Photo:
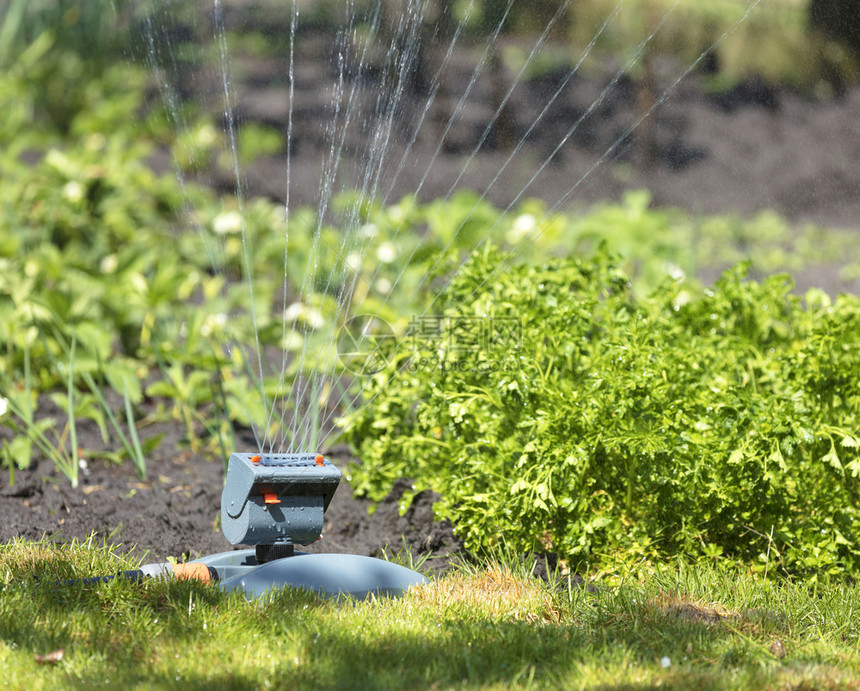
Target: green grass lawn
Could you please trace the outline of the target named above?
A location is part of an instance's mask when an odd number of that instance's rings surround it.
[[[7,585],[0,595],[0,677],[7,688],[70,688],[108,685],[119,688],[409,688],[498,687],[573,688],[857,688],[860,684],[858,645],[860,597],[853,585],[807,585],[723,571],[713,564],[660,566],[645,578],[601,577],[592,589],[566,585],[563,578],[552,587],[522,574],[525,569],[492,562],[479,568],[461,567],[397,600],[328,602],[304,591],[284,590],[253,603],[236,594],[225,595],[212,585],[186,581],[134,583],[117,580],[93,586],[56,586],[56,579],[109,573],[136,566],[139,560],[123,558],[91,541],[62,547],[20,541],[0,548],[0,574]],[[63,649],[61,660],[52,663],[38,657]]]

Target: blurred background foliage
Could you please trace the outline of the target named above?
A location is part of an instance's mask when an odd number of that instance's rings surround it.
[[[714,88],[725,88],[754,75],[771,81],[809,88],[826,88],[838,91],[858,77],[857,62],[860,52],[860,18],[854,0],[717,0],[705,3],[694,0],[584,0],[565,3],[558,0],[536,0],[510,3],[506,0],[432,0],[428,3],[426,32],[437,37],[453,33],[456,24],[462,22],[473,41],[482,42],[502,23],[501,35],[507,39],[523,38],[528,45],[552,21],[549,38],[553,45],[549,59],[538,62],[546,70],[570,68],[607,19],[617,10],[621,10],[597,41],[593,61],[596,66],[612,55],[622,62],[637,51],[644,38],[654,33],[646,49],[647,54],[671,55],[687,65],[700,58],[702,70],[715,76]],[[313,16],[319,28],[336,26],[345,20],[343,2],[297,0],[304,21]],[[384,0],[382,21],[392,26],[412,0]],[[360,0],[353,5],[370,21],[378,2]],[[266,42],[277,51],[278,36],[262,33],[261,48]],[[721,40],[724,33],[731,29],[730,35]],[[253,22],[244,29],[252,30]]]
[[[66,134],[75,115],[93,105],[94,91],[104,86],[120,92],[122,86],[113,66],[122,55],[131,39],[127,31],[130,8],[121,0],[116,2],[72,0],[10,0],[0,5],[0,102],[4,117],[0,118],[1,136],[21,133],[8,130],[24,122],[31,130],[33,124],[40,124]]]
[[[860,6],[852,0],[761,0],[746,17],[755,0],[718,0],[706,3],[689,0],[636,0],[622,4],[621,11],[601,34],[593,53],[595,66],[611,55],[622,63],[637,51],[645,36],[653,34],[638,72],[648,71],[648,54],[667,54],[688,65],[702,56],[700,70],[711,75],[714,88],[726,88],[751,75],[794,86],[838,92],[858,77],[857,60],[860,55]],[[29,115],[66,133],[75,114],[89,107],[98,87],[120,90],[125,79],[117,76],[117,66],[145,62],[149,48],[142,29],[170,27],[167,36],[176,49],[167,59],[179,62],[196,59],[191,44],[212,43],[211,8],[203,12],[199,3],[180,0],[7,0],[0,2],[0,71],[3,75],[3,122]],[[552,49],[530,69],[548,71],[569,68],[620,3],[615,0],[585,0],[563,4],[556,0],[509,3],[505,0],[430,0],[425,7],[425,38],[443,38],[463,21],[468,38],[477,43],[487,38],[501,22],[507,61],[517,62],[516,39],[529,44],[555,16],[550,35]],[[286,3],[267,0],[240,2],[223,1],[223,17],[231,43],[263,56],[287,52],[290,14]],[[348,6],[335,0],[297,0],[303,30],[336,30],[344,21]],[[383,0],[380,36],[387,41],[387,33],[413,0]],[[370,21],[379,2],[361,0],[348,4],[358,27]],[[35,88],[10,91],[9,81],[25,81]],[[710,49],[730,27],[731,34]]]

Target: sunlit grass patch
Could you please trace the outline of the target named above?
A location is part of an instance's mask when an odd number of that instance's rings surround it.
[[[643,603],[640,612],[641,618],[649,618],[657,622],[668,620],[685,621],[696,624],[702,623],[715,625],[725,621],[739,620],[740,613],[730,611],[720,603],[700,603],[689,597],[681,594],[660,593],[655,597]]]
[[[486,571],[471,573],[459,573],[434,581],[427,585],[413,589],[406,595],[406,601],[414,603],[416,607],[430,608],[440,614],[452,612],[460,616],[481,617],[509,621],[524,621],[530,623],[558,624],[562,615],[555,599],[545,585],[534,579],[515,575],[508,569],[498,566],[490,566]]]

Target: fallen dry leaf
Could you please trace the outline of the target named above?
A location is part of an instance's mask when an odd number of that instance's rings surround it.
[[[785,657],[787,653],[783,643],[778,639],[771,644],[770,649],[771,653],[778,659],[781,659]]]
[[[44,655],[40,654],[34,654],[34,659],[36,663],[42,665],[59,663],[63,658],[64,654],[64,650],[62,647]]]

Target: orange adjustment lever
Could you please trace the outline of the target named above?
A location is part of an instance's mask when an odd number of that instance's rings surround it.
[[[264,502],[267,504],[280,504],[280,500],[275,493],[266,493],[262,496],[264,496]]]
[[[324,464],[324,456],[322,455],[316,455],[315,458],[315,464],[319,466],[323,466]]]
[[[251,463],[258,464],[261,462],[261,456],[257,455],[255,455],[250,458]]]

